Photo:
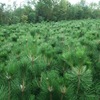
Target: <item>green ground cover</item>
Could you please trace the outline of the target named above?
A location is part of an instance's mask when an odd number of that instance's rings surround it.
[[[35,24],[18,24],[7,26],[0,26],[0,100],[100,100],[100,20],[75,20],[73,21],[50,22],[48,23],[44,22]]]

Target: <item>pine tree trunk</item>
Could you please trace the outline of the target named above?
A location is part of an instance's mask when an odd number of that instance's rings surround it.
[[[52,100],[52,93],[50,93],[50,100]]]
[[[78,83],[77,90],[77,94],[78,94],[80,86],[80,74],[78,77]]]
[[[61,100],[63,100],[64,96],[64,94],[61,95]]]
[[[8,80],[8,100],[10,100],[11,96],[11,91],[10,80]]]

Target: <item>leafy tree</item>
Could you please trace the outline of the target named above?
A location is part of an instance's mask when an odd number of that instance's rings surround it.
[[[43,20],[48,20],[49,21],[51,19],[52,15],[53,8],[53,4],[52,0],[39,0],[36,6],[36,16],[38,21],[39,19],[39,17],[43,17],[45,19]]]
[[[3,24],[4,23],[3,20],[4,22],[3,18],[5,17],[4,12],[4,8],[5,4],[4,3],[0,3],[0,24]]]

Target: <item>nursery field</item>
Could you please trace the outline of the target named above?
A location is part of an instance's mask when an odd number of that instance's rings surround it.
[[[75,20],[71,21],[51,22],[45,22],[34,24],[18,24],[7,26],[0,26],[0,100],[100,100],[100,20]]]

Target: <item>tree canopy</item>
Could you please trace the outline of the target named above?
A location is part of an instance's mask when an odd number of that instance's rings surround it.
[[[72,4],[67,0],[40,0],[36,1],[32,0],[28,0],[27,4],[22,6],[21,3],[19,7],[17,7],[16,2],[13,3],[13,7],[9,6],[11,5],[7,6],[6,4],[2,3],[0,3],[0,24],[11,24],[23,22],[24,23],[34,23],[44,21],[54,21],[67,20],[86,19],[93,19],[100,18],[100,2],[96,3],[98,4],[92,2],[92,3],[87,5],[86,1],[85,0],[81,0],[80,2],[76,4]]]

